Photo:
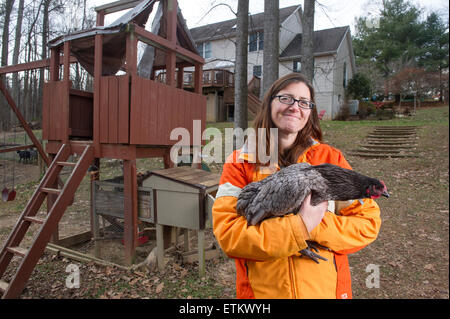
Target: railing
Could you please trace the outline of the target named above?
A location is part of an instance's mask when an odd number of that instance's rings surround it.
[[[253,94],[257,97],[259,98],[261,87],[261,80],[259,77],[253,76],[249,83],[248,84],[248,92]]]
[[[234,74],[228,70],[220,69],[211,69],[209,70],[203,70],[203,76],[202,83],[203,87],[234,87]],[[183,88],[194,88],[194,71],[183,71]],[[161,71],[156,77],[157,82],[165,83],[166,73]],[[175,81],[177,84],[178,71],[175,74]]]

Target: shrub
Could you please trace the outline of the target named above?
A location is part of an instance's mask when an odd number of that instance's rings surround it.
[[[376,110],[376,108],[374,104],[372,102],[368,101],[360,101],[358,110],[358,114],[360,119],[363,119],[370,115],[375,114]]]
[[[348,104],[343,104],[338,114],[335,119],[336,120],[345,121],[349,119],[350,115],[350,109]]]

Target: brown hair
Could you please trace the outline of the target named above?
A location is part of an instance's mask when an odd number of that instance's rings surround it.
[[[267,91],[263,99],[262,106],[253,123],[254,128],[257,132],[259,128],[264,128],[266,131],[266,154],[269,154],[270,150],[270,128],[276,128],[276,125],[273,123],[271,115],[271,104],[274,98],[273,97],[280,91],[292,83],[304,83],[308,88],[310,92],[312,102],[315,103],[315,95],[313,87],[306,77],[299,73],[290,73],[280,78],[273,83]],[[278,152],[278,163],[282,168],[296,163],[298,158],[311,144],[311,138],[314,138],[315,140],[322,141],[322,132],[319,124],[319,120],[316,107],[314,107],[304,128],[299,132],[293,145],[282,154],[280,150]],[[256,165],[260,165],[258,161]],[[255,150],[258,150],[257,145]]]

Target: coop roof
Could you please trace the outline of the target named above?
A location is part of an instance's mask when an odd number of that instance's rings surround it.
[[[152,171],[151,174],[167,179],[174,182],[190,186],[199,189],[206,189],[218,185],[220,180],[220,176],[221,175],[190,167],[182,166],[183,167],[178,167],[167,169]]]
[[[145,27],[150,15],[157,0],[144,0],[131,10],[127,12],[108,26],[98,26],[91,29],[78,31],[58,37],[49,41],[49,48],[60,46],[67,41],[71,41],[71,54],[75,56],[80,64],[92,75],[94,70],[94,61],[95,35],[99,34],[103,34],[103,62],[102,71],[103,75],[113,75],[117,73],[124,64],[126,49],[126,35],[125,28],[130,23],[134,23],[139,26]],[[177,44],[182,47],[198,55],[196,47],[185,21],[179,8],[178,7],[177,18]],[[155,57],[153,65],[157,65],[164,60],[164,54],[160,52]],[[157,32],[158,36],[166,37],[166,31],[163,23]]]

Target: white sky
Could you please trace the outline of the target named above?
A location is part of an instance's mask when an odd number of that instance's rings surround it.
[[[350,25],[352,33],[354,33],[354,22],[356,17],[374,15],[378,12],[378,7],[382,0],[318,0],[315,9],[315,30],[318,30],[342,26]],[[205,24],[223,21],[235,18],[230,9],[223,5],[215,8],[205,16],[209,9],[216,4],[223,3],[228,3],[236,12],[238,0],[178,0],[179,5],[189,28],[200,26]],[[438,11],[443,16],[448,17],[449,6],[447,0],[409,0],[417,6],[423,8],[425,13],[433,11]],[[259,13],[264,11],[264,0],[250,0],[249,9],[251,14]],[[281,8],[299,4],[303,5],[303,0],[279,0]],[[108,3],[114,2],[114,0],[88,0],[88,3],[93,7]],[[113,21],[117,16],[110,15],[106,17],[106,24]]]

